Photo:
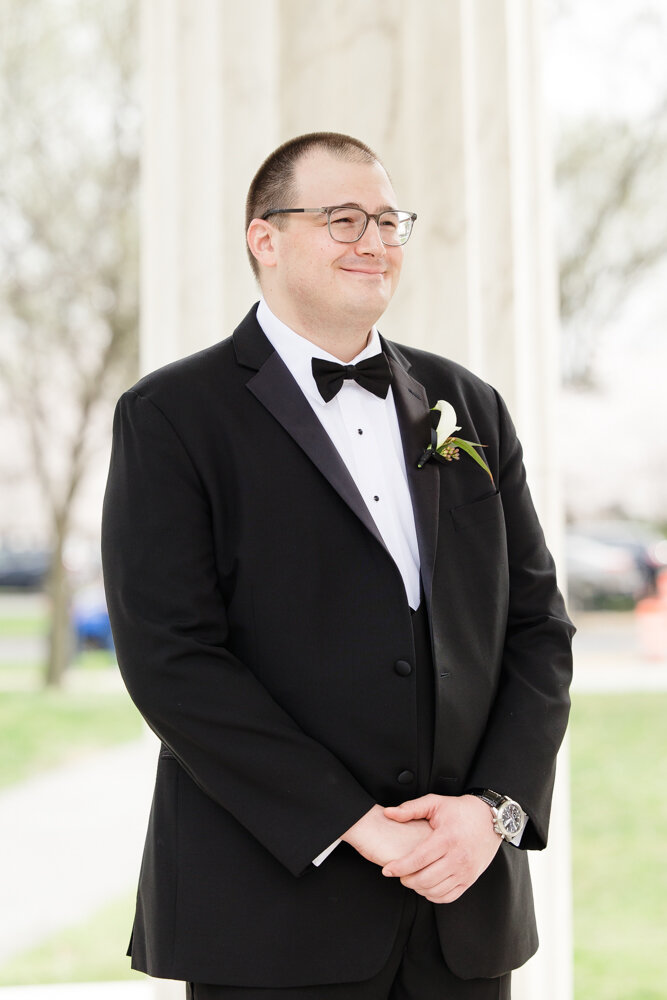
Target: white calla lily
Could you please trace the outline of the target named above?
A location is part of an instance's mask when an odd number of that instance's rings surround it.
[[[456,423],[457,417],[453,407],[448,401],[440,399],[436,403],[432,409],[440,412],[440,418],[436,429],[437,437],[437,443],[436,448],[440,448],[448,438],[452,436],[454,432],[462,429]]]
[[[432,440],[427,446],[417,463],[417,468],[421,469],[432,458],[444,462],[458,461],[460,450],[470,456],[488,475],[495,488],[495,485],[490,467],[474,449],[486,447],[480,443],[454,437],[454,433],[462,428],[456,424],[456,413],[451,403],[441,399],[430,409],[439,413],[439,417],[437,425],[435,447]]]

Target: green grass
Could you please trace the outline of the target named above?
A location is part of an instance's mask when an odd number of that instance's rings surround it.
[[[141,732],[141,720],[129,697],[123,693],[77,694],[47,690],[0,692],[0,787],[25,779],[31,775],[66,762],[101,748],[138,737]]]
[[[134,908],[134,892],[110,904],[80,925],[63,930],[35,948],[21,953],[0,967],[0,986],[52,983],[110,981],[146,978],[141,974],[130,969],[130,960],[125,956],[131,928]]]
[[[31,660],[18,660],[9,658],[0,660],[0,690],[41,690],[44,686],[45,664]],[[116,661],[114,653],[106,650],[96,649],[86,649],[77,653],[68,669],[73,672],[82,671],[88,673],[101,672],[107,669],[116,669]]]
[[[46,635],[48,628],[48,618],[44,615],[34,614],[16,615],[4,615],[0,616],[0,638],[20,638]]]
[[[85,649],[78,653],[75,658],[72,665],[74,669],[94,670],[103,669],[116,665],[116,661],[115,654],[107,650],[99,649]]]
[[[665,946],[667,939],[667,798],[664,787],[667,776],[667,694],[663,693],[637,694],[576,695],[574,702],[571,731],[576,1000],[663,1000],[667,994],[664,976]]]

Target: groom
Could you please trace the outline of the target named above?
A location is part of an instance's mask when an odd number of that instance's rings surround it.
[[[247,199],[247,244],[263,297],[227,340],[145,377],[119,401],[104,512],[103,547],[107,596],[121,671],[132,697],[162,742],[130,948],[133,966],[157,977],[186,980],[192,1000],[390,1000],[507,1000],[511,970],[529,959],[537,944],[526,850],[545,847],[557,751],[567,722],[571,629],[525,481],[519,444],[505,406],[495,390],[455,363],[382,340],[375,326],[393,296],[416,215],[400,208],[385,169],[368,146],[346,135],[316,132],[287,142],[265,161],[253,181]],[[461,439],[481,443],[482,464],[461,449],[455,462],[432,456],[432,408],[439,399],[453,407]]]

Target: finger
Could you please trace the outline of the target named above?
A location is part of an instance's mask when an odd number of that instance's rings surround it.
[[[452,884],[456,884],[458,880],[454,873],[450,872],[443,874],[436,870],[437,866],[433,865],[423,870],[412,875],[401,877],[400,881],[404,886],[424,895],[438,891],[445,886],[451,888]]]
[[[431,815],[433,804],[433,797],[428,795],[404,802],[398,806],[394,807],[385,807],[384,812],[385,816],[399,822],[406,822],[415,819],[422,818],[426,818]]]
[[[444,857],[444,851],[440,838],[430,836],[410,852],[397,859],[390,861],[382,870],[383,875],[390,877],[401,877],[414,874]]]
[[[469,886],[463,883],[458,883],[448,890],[441,892],[434,891],[425,897],[431,902],[443,904],[451,903],[460,898],[467,890]]]
[[[408,883],[409,879],[401,879],[402,884],[411,889],[424,898],[434,903],[449,903],[454,901],[460,897],[469,887],[467,883],[458,882],[452,875],[452,878],[428,888],[421,888]]]
[[[427,866],[415,873],[401,877],[400,881],[407,887],[416,890],[423,894],[434,891],[440,886],[451,885],[465,880],[463,873],[453,865],[450,858],[442,858],[434,863]]]

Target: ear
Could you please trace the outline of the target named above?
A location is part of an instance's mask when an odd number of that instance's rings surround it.
[[[279,231],[267,220],[256,218],[250,222],[247,233],[247,241],[249,249],[260,265],[267,267],[274,267],[277,262],[276,254]]]

